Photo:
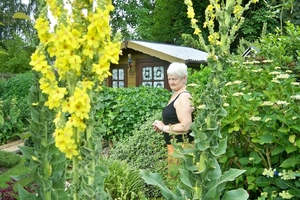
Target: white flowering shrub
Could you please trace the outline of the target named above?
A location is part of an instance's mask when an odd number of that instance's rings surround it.
[[[227,79],[223,91],[224,104],[228,113],[227,117],[222,121],[222,132],[229,137],[228,148],[226,154],[222,156],[219,160],[224,168],[232,167],[247,170],[244,175],[236,180],[232,187],[243,186],[248,190],[250,199],[257,199],[261,200],[268,199],[293,199],[295,200],[300,198],[300,182],[299,177],[295,175],[300,173],[300,156],[299,152],[300,148],[300,102],[299,55],[295,56],[299,51],[300,29],[289,24],[287,33],[292,36],[272,35],[262,39],[260,48],[264,48],[258,56],[259,60],[249,61],[244,63],[234,62],[224,75]],[[298,37],[298,42],[290,40],[296,40]],[[292,53],[291,49],[297,52]]]

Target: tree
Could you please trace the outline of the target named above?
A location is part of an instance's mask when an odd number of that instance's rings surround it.
[[[155,0],[113,0],[113,4],[115,8],[111,15],[111,24],[113,33],[121,32],[123,39],[142,39],[144,33],[147,35],[146,31],[150,28],[149,26],[153,20],[152,17],[152,12],[154,9],[155,3],[154,5]]]
[[[23,20],[17,19],[13,17],[15,13],[20,12],[21,12],[29,16],[33,16],[34,12],[35,14],[37,10],[37,5],[36,1],[30,0],[28,5],[24,4],[21,0],[3,0],[0,4],[0,20],[1,24],[0,29],[0,41],[12,39],[14,34],[17,34],[25,38],[26,36],[28,37],[32,37],[32,36],[35,32],[33,27],[31,21],[27,20]]]

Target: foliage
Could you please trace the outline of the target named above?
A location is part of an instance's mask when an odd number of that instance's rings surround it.
[[[27,102],[27,98],[29,93],[29,89],[33,83],[33,73],[27,72],[28,73],[19,74],[5,81],[4,89],[4,93],[1,93],[0,98],[4,100],[0,104],[0,142],[1,144],[5,143],[10,140],[20,138],[21,134],[22,133],[28,130],[28,126],[30,117],[30,108]]]
[[[189,70],[188,75],[189,73],[188,80],[188,86],[187,84],[188,91],[193,90],[193,87],[191,87],[195,84],[199,84],[204,86],[205,85],[210,81],[209,78],[211,70],[211,68],[210,66],[206,66],[202,65],[198,68],[200,68],[200,70],[187,69]]]
[[[17,35],[13,35],[13,38],[8,40],[4,40],[1,45],[0,50],[5,52],[5,54],[0,54],[0,72],[3,73],[23,73],[30,70],[31,68],[29,64],[30,60],[30,55],[34,52],[34,48],[30,47],[28,43],[26,43],[22,37]]]
[[[263,27],[265,24],[266,26],[266,32],[269,33],[274,33],[275,28],[278,27],[279,23],[279,17],[276,12],[275,8],[274,8],[267,4],[267,1],[261,1],[258,3],[251,7],[249,11],[245,13],[245,17],[246,19],[241,28],[239,31],[238,36],[236,41],[239,41],[241,37],[242,38],[248,41],[254,41],[259,38],[262,33]]]
[[[21,116],[21,110],[18,104],[17,103],[16,99],[12,99],[9,101],[0,102],[0,144],[5,144],[9,141],[18,139],[20,138],[20,134],[24,132],[27,129],[25,125]]]
[[[223,164],[223,168],[232,167],[236,167],[247,170],[244,176],[235,183],[240,186],[244,184],[250,194],[250,199],[287,199],[288,195],[292,199],[299,199],[300,195],[300,191],[298,188],[300,181],[296,175],[299,171],[300,126],[299,111],[300,90],[299,75],[299,57],[294,54],[299,51],[299,28],[289,24],[286,28],[286,35],[276,34],[266,36],[261,39],[260,53],[255,58],[259,60],[248,61],[242,65],[238,63],[224,73],[227,82],[224,88],[224,94],[228,116],[223,120],[222,131],[228,134],[229,139],[228,150],[220,159]],[[248,180],[245,182],[241,180]]]
[[[33,143],[33,147],[24,146],[19,148],[23,154],[29,161],[29,168],[30,166],[29,176],[23,174],[18,177],[18,184],[25,187],[30,183],[34,183],[36,186],[35,190],[38,195],[38,198],[34,197],[34,199],[40,199],[49,198],[53,199],[64,198],[68,198],[65,189],[64,191],[65,183],[65,177],[66,159],[62,152],[61,152],[56,148],[54,139],[52,136],[54,129],[53,118],[54,120],[54,113],[47,108],[44,104],[46,98],[44,94],[42,94],[38,87],[37,83],[30,88],[30,93],[28,99],[28,103],[31,105],[30,136]],[[22,188],[18,188],[20,199],[26,199],[29,194]]]
[[[6,99],[10,99],[15,98],[18,100],[26,99],[28,96],[30,87],[31,87],[34,82],[34,76],[32,72],[25,72],[27,73],[22,73],[12,77],[8,79],[4,87],[4,91],[6,91],[0,96],[3,100]]]
[[[12,179],[5,184],[9,185],[5,188],[0,188],[0,196],[1,200],[18,200],[18,194],[16,190],[15,191],[15,186],[17,183],[18,182],[14,179]],[[35,191],[32,185],[30,186],[25,187],[25,189],[29,194],[34,195],[35,195]]]
[[[7,188],[8,185],[6,184],[12,179],[16,179],[13,177],[20,175],[20,174],[24,174],[28,172],[29,170],[29,169],[26,162],[27,162],[25,157],[17,154],[15,155],[20,156],[21,160],[19,163],[14,166],[8,169],[3,173],[0,174],[0,188]]]
[[[32,40],[32,39],[36,33],[32,26],[31,21],[27,20],[22,20],[14,18],[13,17],[16,12],[21,12],[26,14],[30,16],[34,15],[37,10],[37,4],[40,2],[33,0],[29,0],[27,5],[26,3],[25,5],[22,1],[10,1],[6,0],[8,1],[1,1],[0,8],[1,12],[1,16],[0,21],[2,25],[0,23],[0,41],[7,40],[12,40],[14,33],[27,39],[24,40]]]
[[[106,127],[105,135],[104,133],[103,138],[109,140],[113,138],[119,139],[127,135],[131,135],[132,131],[147,120],[151,116],[153,115],[156,110],[161,110],[165,106],[168,101],[170,94],[166,89],[160,88],[156,88],[141,86],[142,87],[126,88],[112,88],[104,87],[99,95],[100,101],[100,106],[96,113],[95,119]]]
[[[139,175],[139,171],[136,168],[129,165],[124,161],[116,160],[114,160],[110,158],[103,157],[102,159],[101,157],[101,162],[106,166],[110,174],[106,177],[105,182],[105,187],[108,191],[112,199],[124,199],[137,200],[144,199],[143,188],[143,181]]]
[[[3,167],[10,168],[14,166],[19,163],[21,159],[20,156],[14,153],[4,151],[0,151],[0,156],[1,158],[0,163],[0,167]]]
[[[114,33],[118,32],[120,31],[124,40],[127,40],[140,38],[144,35],[148,35],[148,30],[151,29],[151,25],[153,20],[153,10],[155,6],[155,1],[151,0],[152,1],[146,0],[142,0],[136,1],[138,0],[129,1],[117,0],[113,0],[113,4],[115,8],[111,15],[111,26]]]
[[[134,129],[131,136],[126,137],[117,141],[115,141],[110,153],[110,158],[125,161],[130,165],[138,169],[145,169],[152,172],[159,172],[164,174],[165,179],[167,174],[165,169],[167,164],[167,151],[165,146],[165,142],[162,135],[155,132],[154,131],[151,125],[155,119],[161,118],[161,111],[155,111],[153,116],[149,117],[145,122],[139,124],[139,126]],[[149,197],[155,197],[160,196],[159,191],[154,187],[150,185],[145,185],[143,190],[145,194]]]
[[[4,94],[5,90],[6,81],[8,81],[4,78],[0,78],[0,97]]]
[[[300,41],[299,37],[300,33],[300,26],[295,26],[288,22],[284,30],[277,29],[276,33],[267,35],[260,40],[260,48],[261,54],[260,56],[264,59],[271,59],[280,66],[293,71],[295,73],[299,73],[299,61],[300,49],[298,45],[294,45]],[[281,32],[284,31],[284,33]]]

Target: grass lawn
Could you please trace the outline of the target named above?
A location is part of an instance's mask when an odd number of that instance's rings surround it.
[[[23,156],[19,156],[21,157],[21,161],[16,165],[13,167],[12,167],[5,172],[0,174],[0,188],[6,188],[9,186],[5,183],[8,182],[11,180],[11,176],[15,176],[27,173],[30,170],[29,167],[25,166],[26,158]]]

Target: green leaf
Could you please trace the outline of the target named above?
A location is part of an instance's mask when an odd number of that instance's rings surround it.
[[[226,192],[222,198],[222,200],[247,200],[249,196],[249,195],[246,190],[242,189],[235,189],[237,190],[233,190]]]
[[[34,181],[34,178],[32,177],[27,177],[23,178],[19,180],[15,183],[13,187],[14,191],[17,191],[19,186],[24,187],[28,185],[29,184]]]
[[[280,167],[285,168],[291,168],[291,167],[293,168],[300,163],[299,160],[300,156],[299,154],[295,155],[297,154],[293,154],[291,157],[283,161],[281,165],[280,166]]]
[[[209,187],[206,188],[210,188],[207,192],[204,198],[205,199],[210,199],[214,196],[216,196],[215,194],[216,192],[218,187],[223,184],[229,181],[233,181],[237,177],[244,173],[247,170],[240,170],[231,168],[222,175],[219,181],[212,181],[209,183],[213,184],[212,187],[207,186]]]
[[[0,126],[1,128],[4,124],[4,119],[2,115],[0,115]]]
[[[144,179],[147,184],[153,185],[158,187],[159,188],[160,188],[162,195],[168,200],[178,199],[179,200],[183,199],[184,198],[175,195],[164,183],[161,176],[157,173],[151,173],[151,174],[145,170],[140,170],[141,177]]]
[[[30,147],[24,146],[20,146],[19,148],[25,157],[31,160],[33,155],[34,157],[35,155],[32,148]]]
[[[31,21],[29,20],[31,20],[30,17],[23,13],[19,12],[18,12],[14,14],[13,17],[14,18],[19,19],[23,19]]]
[[[273,135],[267,134],[265,135],[264,135],[260,138],[259,143],[262,144],[269,143],[273,142],[273,141],[275,138]]]
[[[288,145],[285,149],[285,151],[289,154],[296,151],[297,149],[297,147],[292,145]]]
[[[274,156],[281,153],[285,150],[285,147],[281,145],[276,146],[275,148],[271,153],[272,156]]]
[[[190,188],[194,188],[193,187],[189,179],[189,176],[188,171],[180,168],[179,170],[180,172],[180,179],[182,182],[184,184]]]
[[[242,159],[241,157],[238,161],[243,165],[247,165],[249,162],[249,158],[247,157],[243,157]]]
[[[18,186],[18,191],[20,199],[21,200],[33,200],[37,199],[36,195],[32,193],[30,193],[24,189],[24,188],[19,185]]]
[[[225,152],[226,154],[227,144],[227,137],[225,138],[220,140],[219,147],[215,150],[217,151],[211,151],[211,152],[214,156],[218,157],[224,154]]]

